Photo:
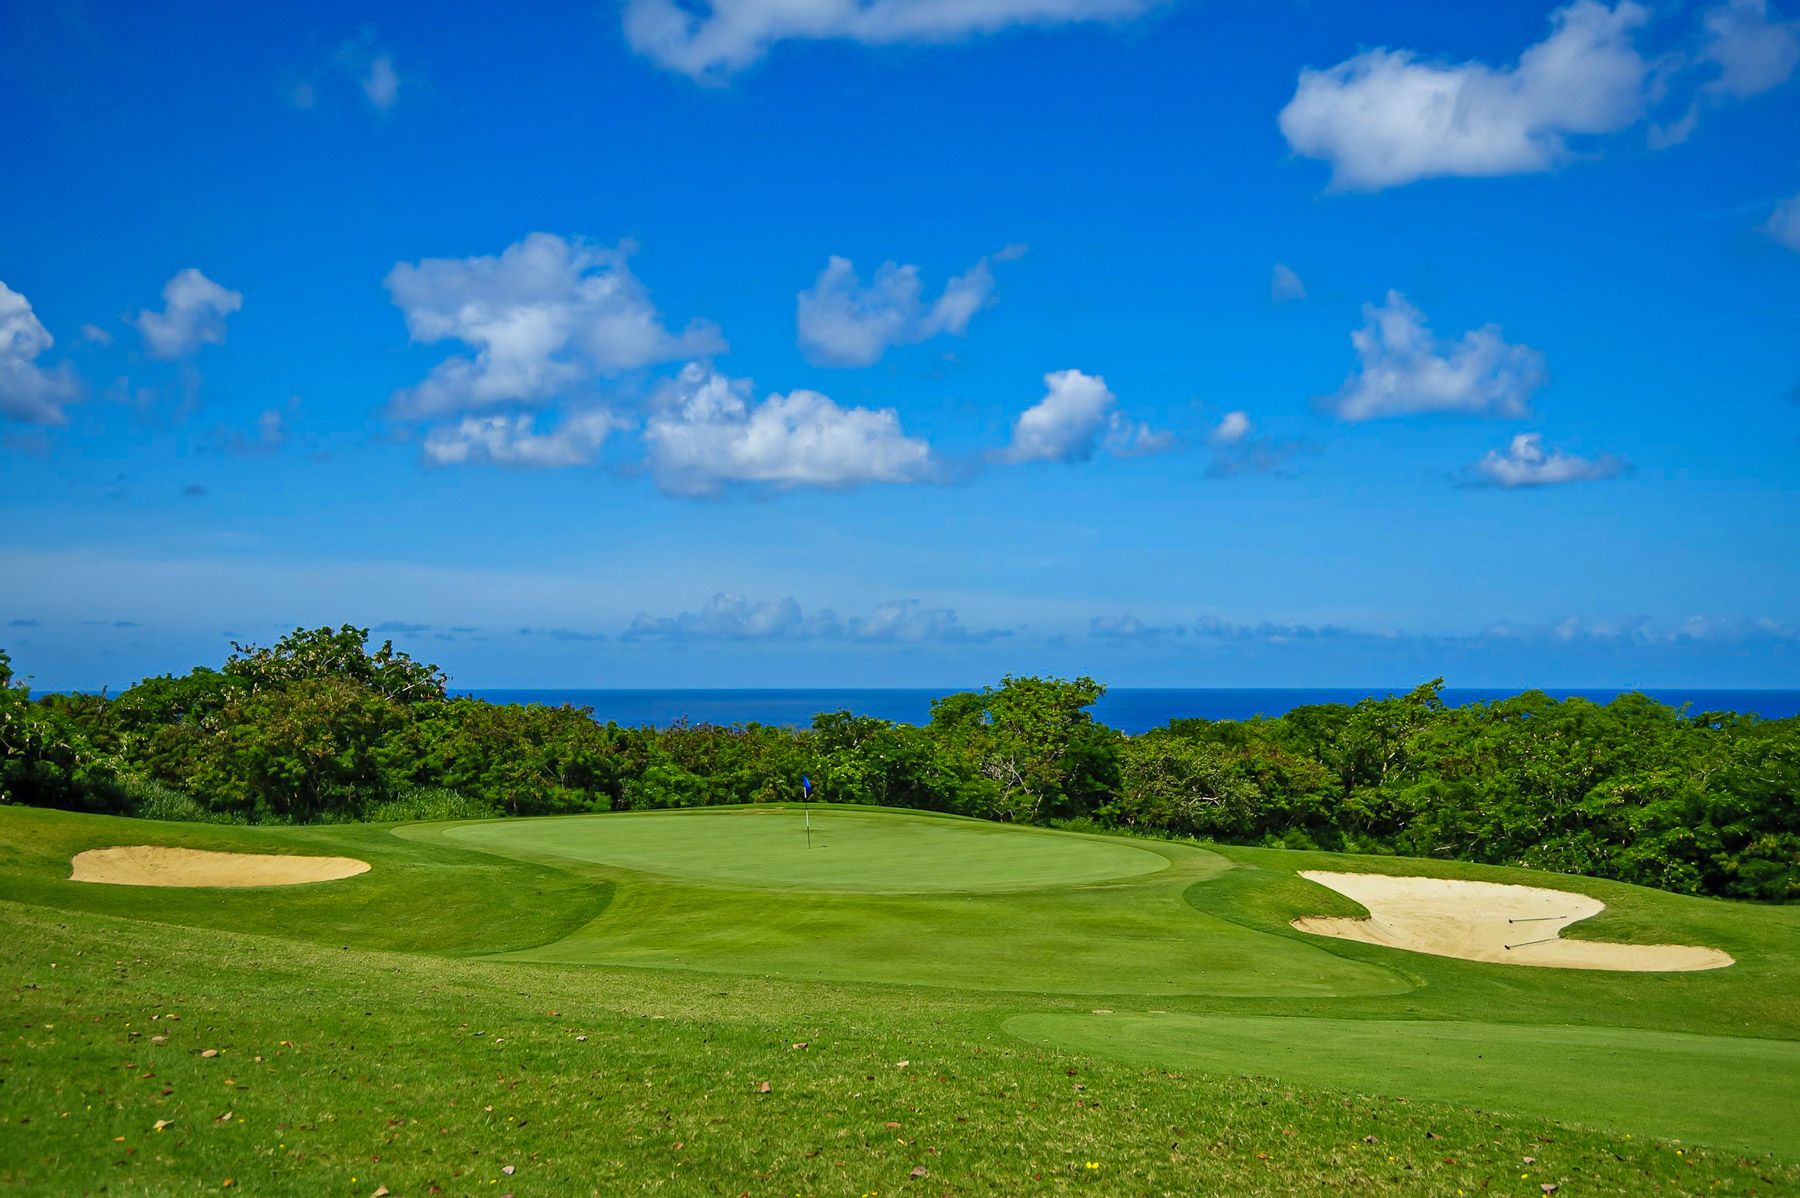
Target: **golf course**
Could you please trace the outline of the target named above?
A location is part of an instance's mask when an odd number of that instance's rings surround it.
[[[396,824],[213,826],[0,806],[0,886],[10,1023],[0,1054],[0,1189],[28,1193],[513,1194],[930,1194],[1092,1193],[1771,1194],[1800,1192],[1800,909],[1676,895],[1600,879],[1444,861],[1224,846],[1030,828],[914,811],[768,804],[707,809]],[[1479,956],[1482,904],[1449,911],[1470,882],[1529,905],[1496,935],[1620,958],[1602,967]],[[1389,915],[1303,873],[1409,879],[1416,910]],[[1428,952],[1299,928],[1354,919],[1399,937],[1444,908]],[[1633,962],[1631,946],[1681,946],[1691,957]]]

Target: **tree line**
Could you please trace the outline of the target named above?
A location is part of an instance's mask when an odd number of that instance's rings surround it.
[[[297,630],[271,646],[237,645],[222,666],[148,679],[115,696],[30,693],[0,650],[0,802],[170,819],[255,823],[417,819],[631,810],[791,800],[809,776],[817,801],[925,809],[1018,823],[1083,826],[1222,842],[1461,859],[1615,878],[1678,892],[1777,902],[1800,900],[1800,720],[1678,710],[1633,693],[1602,704],[1535,693],[1453,708],[1440,700],[1441,678],[1398,696],[1295,708],[1282,716],[1235,721],[1180,720],[1133,737],[1093,721],[1089,709],[1105,690],[1093,680],[1020,677],[933,701],[929,722],[915,727],[842,711],[817,714],[808,728],[684,723],[662,729],[596,723],[589,708],[493,704],[447,693],[445,673],[348,626]]]

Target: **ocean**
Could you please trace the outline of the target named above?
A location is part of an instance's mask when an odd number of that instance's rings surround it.
[[[842,710],[895,722],[919,724],[928,721],[931,700],[956,689],[666,689],[626,690],[588,689],[484,689],[455,691],[494,703],[591,706],[596,720],[628,726],[667,726],[681,720],[722,725],[746,723],[796,727],[807,726],[815,713]],[[1299,689],[1175,689],[1117,688],[1109,691],[1093,708],[1096,720],[1134,735],[1179,718],[1234,720],[1279,715],[1301,705],[1350,702],[1391,693],[1383,688]],[[1774,719],[1800,715],[1800,690],[1716,690],[1648,688],[1643,692],[1663,703],[1699,711],[1737,711]],[[1452,706],[1504,698],[1521,693],[1515,689],[1444,689],[1441,697]],[[1578,696],[1604,704],[1625,691],[1616,688],[1570,689],[1540,688],[1558,698]]]

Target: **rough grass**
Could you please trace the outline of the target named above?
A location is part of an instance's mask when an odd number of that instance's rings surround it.
[[[1386,991],[1244,999],[1205,993],[1069,997],[1033,992],[1033,978],[1076,949],[1125,985],[1154,942],[1096,949],[1107,923],[1059,914],[1053,892],[895,896],[830,893],[848,935],[862,914],[902,901],[962,905],[919,938],[946,946],[940,967],[919,956],[906,983],[812,979],[754,939],[722,945],[707,969],[485,961],[471,957],[633,933],[639,895],[676,890],[688,943],[757,921],[781,892],[744,886],[679,884],[597,861],[517,859],[356,827],[289,829],[186,827],[0,808],[0,935],[5,937],[7,1028],[0,1047],[0,1189],[29,1193],[189,1193],[231,1187],[257,1193],[675,1194],[1386,1193],[1590,1194],[1800,1192],[1790,1093],[1705,1076],[1793,1065],[1797,934],[1789,913],[1564,880],[1613,903],[1611,938],[1645,927],[1713,937],[1744,963],[1709,975],[1602,975],[1445,961],[1340,941],[1317,947],[1284,925],[1292,913],[1340,911],[1329,892],[1292,877],[1329,856],[1221,849],[1237,868],[1171,857],[1169,869],[1066,891],[1172,922],[1199,944],[1267,946],[1283,985],[1337,964],[1391,983]],[[86,886],[65,880],[72,852],[119,842],[359,855],[375,869],[341,883],[234,894]],[[1457,1066],[1425,1071],[1419,1021],[1505,1024],[1519,1044],[1578,1045],[1591,1089],[1526,1106],[1530,1075],[1499,1084]],[[1009,990],[968,990],[954,942],[999,926],[1015,943],[1004,963],[1020,983]],[[1304,1052],[1325,1020],[1353,1021],[1354,1053]],[[1621,1090],[1661,1062],[1690,1071],[1682,1091]],[[822,935],[810,961],[815,970],[859,951]],[[1639,1071],[1606,1081],[1606,1053],[1614,1048]],[[1737,1110],[1743,1134],[1718,1132]],[[1457,876],[1508,876],[1465,866]]]

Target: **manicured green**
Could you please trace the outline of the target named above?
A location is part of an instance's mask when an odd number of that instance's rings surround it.
[[[440,834],[460,844],[492,851],[593,861],[671,877],[756,887],[895,893],[1008,890],[1068,886],[1154,872],[1168,867],[1166,856],[1119,840],[1061,835],[1003,825],[898,816],[836,806],[801,812],[771,807],[739,812],[724,821],[707,811],[471,823]]]
[[[1170,843],[1024,829],[922,813],[814,811],[816,858],[807,859],[798,807],[763,807],[428,825],[243,828],[0,808],[0,931],[8,1021],[0,1038],[0,1188],[28,1193],[168,1193],[373,1194],[666,1194],[1363,1193],[1495,1194],[1800,1193],[1800,910],[1691,898],[1589,879],[1450,863]],[[1294,873],[1321,865],[1528,882],[1594,893],[1610,908],[1570,934],[1718,945],[1740,962],[1706,974],[1607,974],[1463,962],[1302,935],[1287,920],[1358,909]],[[238,891],[111,887],[69,882],[68,858],[86,848],[135,843],[359,856],[374,868],[338,883]]]

